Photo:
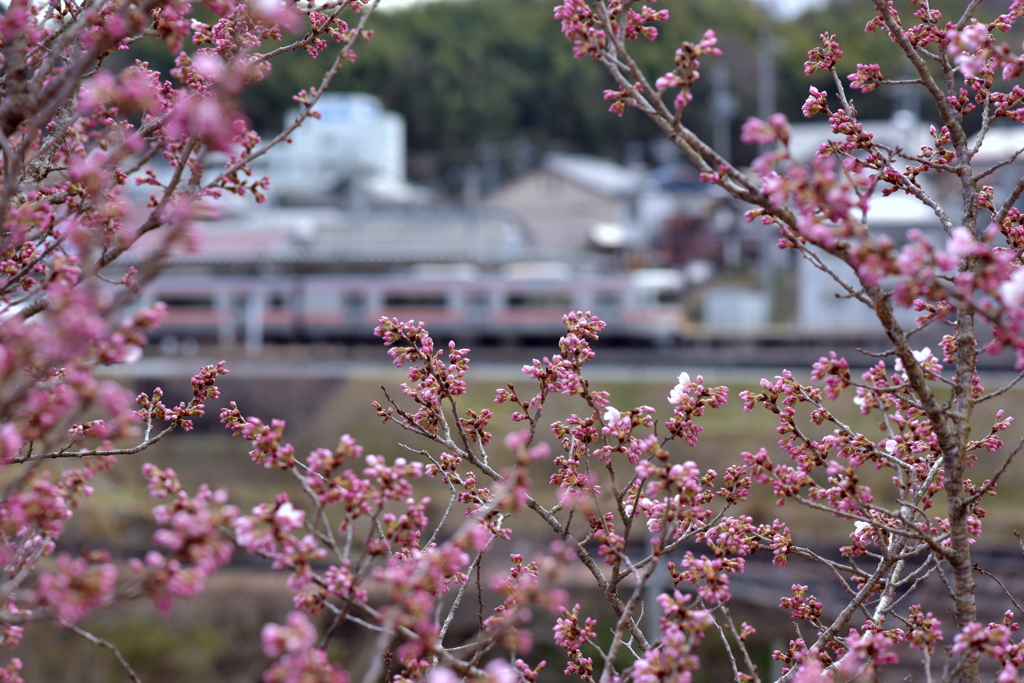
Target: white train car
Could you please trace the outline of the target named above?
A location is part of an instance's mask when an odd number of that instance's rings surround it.
[[[153,336],[232,345],[242,343],[255,350],[264,342],[367,341],[381,316],[423,321],[437,338],[474,342],[527,342],[554,339],[563,332],[562,315],[571,310],[590,310],[608,323],[604,336],[625,341],[665,345],[679,341],[688,323],[680,301],[685,278],[679,271],[667,269],[642,269],[629,272],[569,277],[565,264],[510,264],[499,274],[482,278],[469,267],[424,267],[401,274],[331,275],[233,275],[164,273],[147,285],[142,304],[162,300],[169,306],[166,320]]]

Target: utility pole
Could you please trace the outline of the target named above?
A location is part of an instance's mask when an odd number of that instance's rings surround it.
[[[760,29],[758,37],[758,59],[757,114],[760,119],[767,121],[770,116],[777,111],[777,75],[775,55],[774,21],[766,16],[764,26]],[[766,230],[761,232],[758,259],[761,288],[765,291],[774,292],[777,284],[778,261],[782,252],[776,249],[774,243],[777,236]],[[772,145],[761,147],[760,153],[767,152]],[[773,303],[776,297],[772,296]]]
[[[718,152],[726,161],[731,163],[731,124],[738,108],[736,98],[731,91],[729,66],[725,61],[716,60],[712,66],[711,80],[712,90],[711,94],[712,136],[713,145]]]
[[[758,39],[758,60],[757,113],[760,119],[767,120],[769,116],[777,111],[777,106],[775,54],[775,43],[773,33],[773,23],[769,20],[767,25],[760,29]]]

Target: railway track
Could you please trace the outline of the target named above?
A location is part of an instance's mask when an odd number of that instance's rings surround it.
[[[875,336],[770,335],[752,336],[720,336],[703,334],[688,336],[675,345],[630,345],[595,342],[597,356],[588,367],[590,374],[643,380],[643,376],[662,377],[666,371],[676,375],[682,368],[691,372],[707,369],[717,374],[737,372],[773,376],[785,368],[799,374],[808,373],[815,360],[833,351],[846,358],[854,369],[867,368],[878,360],[864,351],[875,354],[886,351],[886,339]],[[264,344],[258,354],[247,353],[243,346],[185,344],[173,353],[166,353],[156,344],[147,348],[144,359],[134,364],[103,368],[103,375],[115,377],[189,377],[201,365],[226,360],[234,373],[254,378],[343,378],[357,376],[378,376],[393,366],[382,345],[368,341],[364,343],[308,343]],[[478,344],[456,338],[457,345],[470,347],[474,370],[483,374],[508,375],[533,359],[558,354],[557,337],[544,343],[528,344]],[[1006,353],[997,356],[979,356],[979,367],[990,373],[1015,374],[1012,354]],[[917,347],[929,346],[938,351],[938,339],[917,339]]]

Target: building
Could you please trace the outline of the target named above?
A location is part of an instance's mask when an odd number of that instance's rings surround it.
[[[599,249],[617,249],[636,242],[639,236],[637,222],[637,199],[644,181],[644,172],[597,157],[549,152],[539,167],[502,186],[487,198],[486,205],[504,209],[515,214],[523,224],[531,244],[534,248],[578,252]]]
[[[264,162],[255,166],[272,178],[269,198],[276,203],[305,203],[311,201],[322,203],[328,198],[339,204],[359,206],[422,204],[430,200],[430,193],[408,182],[406,172],[406,124],[403,115],[385,109],[377,97],[363,93],[324,93],[315,108],[321,118],[307,120],[290,135],[291,143],[279,145],[269,151]],[[298,108],[284,114],[285,129],[296,119]]]

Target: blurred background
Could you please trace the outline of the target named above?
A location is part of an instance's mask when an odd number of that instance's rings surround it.
[[[608,323],[591,376],[621,410],[647,403],[667,417],[666,395],[682,369],[731,386],[732,403],[708,415],[701,445],[677,455],[716,469],[776,440],[772,414],[743,415],[735,394],[788,367],[806,378],[813,360],[835,348],[857,369],[876,362],[857,349],[883,349],[868,309],[840,298],[838,285],[776,246],[777,235],[742,218],[746,208],[705,183],[653,124],[629,109],[621,119],[609,113],[601,92],[613,82],[598,64],[575,60],[552,15],[552,0],[385,1],[368,23],[375,36],[340,73],[318,107],[323,120],[308,122],[254,168],[273,179],[266,204],[235,196],[205,208],[190,237],[192,247],[173,252],[138,302],[166,301],[169,315],[140,362],[106,371],[140,392],[163,386],[169,405],[190,398],[188,379],[203,364],[229,359],[222,404],[234,399],[245,415],[285,419],[298,453],[335,444],[340,433],[351,433],[371,451],[398,458],[408,435],[380,425],[369,404],[406,379],[371,335],[380,315],[424,321],[438,340],[473,348],[467,407],[495,409],[496,442],[513,428],[506,411],[492,403],[494,389],[511,383],[530,388],[518,369],[533,358],[556,353],[564,312],[590,309]],[[655,43],[636,42],[633,54],[653,77],[671,69],[673,47],[715,28],[724,56],[706,59],[683,122],[741,167],[760,151],[738,141],[743,120],[782,111],[794,125],[792,155],[806,162],[831,134],[824,119],[804,120],[799,111],[810,86],[835,90],[826,74],[805,77],[802,64],[823,30],[837,33],[844,52],[840,73],[877,61],[888,78],[907,77],[895,46],[862,30],[873,14],[870,3],[851,0],[812,3],[733,0],[661,0],[672,16]],[[267,663],[257,649],[260,625],[282,617],[290,602],[282,577],[241,556],[211,584],[203,600],[179,605],[167,619],[140,603],[94,616],[86,627],[117,642],[147,682],[179,680],[255,681]],[[175,434],[97,483],[98,495],[77,512],[65,550],[117,540],[119,557],[140,556],[151,544],[152,506],[137,466],[146,461],[176,468],[187,487],[227,485],[243,511],[289,487],[282,477],[249,462],[245,445],[217,425],[218,403],[190,434]],[[292,94],[318,83],[335,46],[312,61],[303,51],[283,55],[265,80],[246,91],[246,114],[266,140],[294,118]],[[26,678],[51,681],[120,680],[123,676],[108,653],[57,629],[25,639]],[[864,125],[878,140],[913,151],[929,141],[930,109],[914,90],[881,90],[852,96]],[[796,563],[777,573],[766,559],[749,584],[735,580],[737,619],[777,615],[778,595],[794,582],[816,582]],[[934,215],[900,196],[874,200],[867,223],[901,242],[910,227],[945,240]],[[1000,497],[987,517],[989,562],[1002,562],[1018,512]],[[823,547],[844,540],[850,529],[787,509],[803,527],[801,543]],[[331,644],[331,655],[356,672],[365,666],[357,632],[342,630]],[[1017,131],[997,129],[987,137],[979,162],[1024,145]],[[528,528],[493,555],[539,552],[541,534]],[[142,42],[130,55],[169,72],[170,58],[159,44]],[[160,245],[142,239],[115,267],[145,266]],[[763,523],[781,513],[762,491],[741,510]],[[834,411],[870,435],[878,428],[844,397]],[[763,673],[781,636],[766,632],[752,640]],[[558,680],[562,659],[545,649],[542,620],[532,661],[548,657],[550,680]],[[957,194],[946,178],[922,180],[941,201]],[[1011,359],[987,359],[994,387],[1011,368]],[[532,474],[539,499],[552,498],[543,463]],[[997,192],[1021,176],[1020,161],[996,175]],[[585,407],[557,397],[548,414],[561,417]],[[447,493],[428,481],[424,490],[441,512]],[[726,680],[710,659],[698,680]],[[964,3],[942,0],[930,5],[954,13]],[[1021,475],[1007,475],[1003,487],[1020,487]],[[1009,406],[1024,398],[1011,391]]]
[[[873,313],[852,300],[838,299],[839,285],[776,245],[776,234],[742,218],[747,207],[697,179],[697,171],[645,116],[629,109],[622,118],[610,114],[602,93],[613,81],[598,64],[573,59],[548,0],[470,0],[386,4],[370,21],[375,36],[339,74],[316,108],[322,114],[254,164],[254,174],[272,177],[266,205],[232,196],[208,207],[195,227],[191,248],[175,251],[140,303],[165,300],[170,316],[154,338],[163,356],[190,356],[212,344],[221,353],[261,356],[267,345],[291,348],[292,357],[359,352],[380,315],[422,320],[438,335],[465,345],[527,345],[558,338],[561,314],[570,309],[592,310],[608,322],[607,341],[622,345],[690,349],[681,359],[722,363],[777,362],[779,346],[858,347],[870,342]],[[705,59],[683,122],[741,168],[761,151],[737,139],[744,120],[781,111],[793,122],[792,155],[806,162],[831,135],[825,117],[805,121],[799,112],[810,86],[835,90],[827,73],[805,77],[802,64],[823,30],[841,33],[842,73],[875,61],[889,78],[908,77],[895,45],[862,29],[873,13],[869,2],[756,3],[745,0],[667,0],[672,16],[655,42],[636,41],[633,54],[651,78],[670,69],[673,47],[714,27],[724,56]],[[299,88],[315,86],[332,55],[330,48],[314,60],[300,50],[282,56],[266,79],[246,90],[246,114],[266,140],[295,118],[291,98]],[[930,109],[916,88],[908,87],[849,94],[874,139],[913,151],[930,142]],[[911,227],[943,240],[934,214],[906,196],[874,197],[866,222],[900,242]],[[1021,144],[1019,131],[995,129],[977,159],[982,164]],[[957,210],[957,179],[923,176],[925,189]],[[159,246],[155,236],[136,245],[118,267],[145,264]],[[161,44],[142,42],[133,56],[170,68]],[[994,178],[998,195],[1021,173],[1020,162],[1004,167]],[[960,2],[938,2],[940,8],[956,10]],[[145,186],[136,189],[139,201],[149,198]],[[834,263],[843,278],[853,274]]]

